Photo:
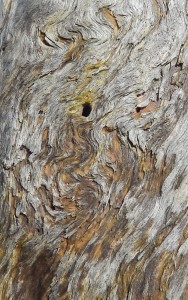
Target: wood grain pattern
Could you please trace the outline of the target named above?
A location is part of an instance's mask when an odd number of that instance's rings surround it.
[[[0,0],[1,99],[0,104],[0,276],[0,299],[27,300],[129,299],[186,300],[188,295],[188,128],[187,96],[188,90],[188,63],[187,0],[128,0],[124,1],[110,0],[60,0],[54,1]]]

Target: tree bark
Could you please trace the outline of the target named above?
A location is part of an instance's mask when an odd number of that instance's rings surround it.
[[[59,299],[137,299],[167,299],[171,300],[188,299],[188,147],[188,114],[187,110],[188,76],[187,0],[180,0],[113,0],[59,0],[55,1],[45,0],[0,0],[1,52],[0,151],[1,180],[0,187],[0,299],[54,300]]]

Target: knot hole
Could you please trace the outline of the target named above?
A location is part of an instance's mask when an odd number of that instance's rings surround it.
[[[84,103],[83,105],[82,116],[87,117],[90,115],[92,108],[90,103]]]

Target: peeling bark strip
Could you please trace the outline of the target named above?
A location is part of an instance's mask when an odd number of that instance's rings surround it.
[[[62,0],[56,1],[2,0],[0,6],[1,45],[0,160],[0,299],[31,300],[84,299],[167,299],[171,300],[188,299],[188,112],[187,108],[188,86],[188,21],[187,0],[127,0],[121,1],[113,0]]]

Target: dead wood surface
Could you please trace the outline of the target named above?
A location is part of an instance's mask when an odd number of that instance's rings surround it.
[[[60,300],[125,299],[188,300],[188,295],[188,86],[188,33],[187,28],[187,0],[82,0],[0,0],[1,99],[0,105],[0,300]]]

